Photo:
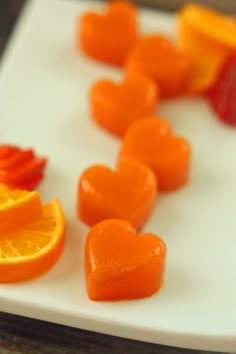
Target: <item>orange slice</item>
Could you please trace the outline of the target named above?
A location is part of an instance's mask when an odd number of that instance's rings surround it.
[[[42,203],[41,198],[39,193],[35,191],[29,192],[30,191],[14,190],[9,189],[4,185],[0,183],[0,239],[6,233],[13,232],[20,228],[24,227],[29,224],[36,220],[40,215],[42,211]]]
[[[193,4],[190,3],[184,6],[181,12],[181,16],[184,20],[190,24],[203,35],[207,38],[213,40],[217,43],[236,49],[236,19],[222,14],[218,12],[206,7]]]
[[[38,276],[49,270],[56,262],[60,256],[64,245],[65,237],[65,221],[63,212],[59,201],[54,200],[44,206],[41,216],[29,226],[21,229],[14,233],[5,235],[0,238],[0,282],[15,282],[30,279]]]
[[[228,55],[236,51],[236,21],[233,19],[217,12],[202,6],[191,4],[189,4],[184,6],[177,16],[179,41],[181,49],[186,51],[192,59],[193,65],[193,70],[190,84],[188,89],[189,93],[197,94],[205,92],[215,81],[218,75],[220,69],[224,61]]]

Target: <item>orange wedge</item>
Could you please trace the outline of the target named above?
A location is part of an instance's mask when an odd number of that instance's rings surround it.
[[[12,190],[8,189],[5,185],[0,184],[0,239],[6,233],[14,232],[20,228],[24,227],[37,219],[40,215],[42,211],[42,203],[41,198],[39,193],[34,191],[33,192],[18,190]]]
[[[183,7],[180,13],[181,17],[194,28],[200,32],[206,39],[210,39],[213,42],[215,39],[215,45],[222,45],[231,48],[236,48],[236,19],[232,17],[227,16],[219,12],[213,10],[207,7],[201,6],[191,3],[189,3]]]
[[[60,256],[64,245],[65,237],[65,220],[61,206],[58,200],[54,200],[44,206],[41,216],[38,219],[28,226],[13,233],[4,235],[0,239],[0,282],[17,282],[33,278],[38,276],[49,270],[56,262]]]
[[[193,65],[193,70],[192,75],[188,89],[189,93],[196,94],[204,93],[215,81],[218,75],[220,69],[227,56],[236,51],[236,21],[228,16],[224,15],[205,7],[193,4],[186,4],[177,15],[179,41],[181,49],[186,51],[192,59]]]

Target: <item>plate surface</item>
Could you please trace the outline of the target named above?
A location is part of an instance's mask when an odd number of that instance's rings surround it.
[[[83,247],[87,229],[75,216],[77,180],[84,168],[95,163],[103,163],[113,167],[119,147],[119,141],[96,126],[91,120],[87,96],[90,85],[100,77],[121,78],[121,72],[88,59],[75,48],[75,26],[78,16],[88,9],[102,6],[96,2],[65,0],[36,0],[28,2],[3,59],[0,72],[0,117],[1,121],[0,136],[1,142],[15,143],[24,146],[34,146],[38,153],[48,155],[50,159],[47,176],[40,188],[44,201],[58,196],[63,204],[68,221],[67,243],[62,258],[50,272],[36,280],[19,284],[0,286],[0,310],[99,332],[157,343],[199,349],[221,351],[234,351],[236,347],[236,198],[236,131],[220,124],[216,119],[203,99],[183,98],[162,103],[159,113],[171,122],[176,133],[186,136],[191,142],[193,153],[190,185],[176,192],[161,196],[157,207],[146,226],[145,231],[155,232],[167,242],[168,254],[165,283],[160,293],[148,299],[115,303],[98,303],[89,301],[86,293],[83,269]],[[162,32],[174,37],[174,17],[155,11],[141,11],[140,22],[143,33]]]

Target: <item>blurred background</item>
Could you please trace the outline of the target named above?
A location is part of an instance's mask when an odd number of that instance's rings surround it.
[[[183,5],[188,2],[193,2],[204,5],[209,6],[217,10],[231,14],[235,14],[236,16],[236,0],[137,0],[136,3],[141,5],[155,7],[153,8],[158,8],[163,10],[174,11],[178,10]]]
[[[0,55],[3,50],[6,44],[6,42],[10,34],[19,13],[22,7],[26,0],[0,0]],[[132,0],[137,4],[162,10],[173,11],[177,10],[187,2],[190,2],[187,0]],[[224,12],[231,15],[236,16],[236,0],[192,0],[191,2],[202,4],[209,6],[214,9]],[[84,0],[82,1],[88,1]]]

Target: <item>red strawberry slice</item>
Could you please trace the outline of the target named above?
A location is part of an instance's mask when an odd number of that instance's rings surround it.
[[[16,150],[14,153],[7,157],[2,159],[0,159],[0,170],[8,170],[13,168],[23,163],[24,162],[32,160],[34,157],[34,152],[32,149],[28,149],[26,150]]]
[[[47,162],[47,158],[40,158],[36,157],[33,149],[28,149],[24,150],[14,145],[7,145],[2,144],[4,145],[0,145],[0,183],[5,183],[8,187],[13,188],[31,190],[35,188],[41,181],[44,177],[43,171],[45,167]]]
[[[20,149],[18,147],[10,145],[0,145],[0,159],[4,159],[8,158],[13,154],[18,151],[20,151]]]
[[[14,185],[23,183],[27,180],[29,180],[35,176],[45,168],[47,162],[47,158],[34,158],[28,161],[27,161],[13,169],[6,171],[0,171],[0,182],[9,185]]]
[[[221,121],[232,126],[236,126],[236,56],[229,58],[223,66],[215,83],[208,93],[208,99],[211,106],[213,110]]]
[[[39,172],[39,173],[29,179],[28,179],[21,183],[12,184],[8,184],[8,187],[12,189],[30,190],[32,190],[41,182],[44,177],[44,176],[43,172]]]

